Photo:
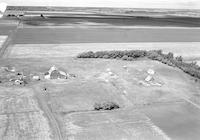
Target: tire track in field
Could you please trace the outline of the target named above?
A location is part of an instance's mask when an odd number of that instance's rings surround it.
[[[6,39],[2,45],[0,49],[0,58],[2,58],[6,50],[11,43],[12,43],[13,39],[17,32],[18,28],[18,27],[21,23],[21,19],[15,29],[11,31]]]
[[[46,103],[45,97],[40,93],[36,92],[35,91],[35,95],[38,101],[38,104],[39,102],[41,108],[47,116],[49,120],[51,125],[52,125],[54,132],[55,132],[56,140],[63,140],[63,139],[60,128],[53,114]]]

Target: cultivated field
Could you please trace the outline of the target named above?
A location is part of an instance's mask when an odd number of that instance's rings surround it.
[[[0,139],[5,140],[19,140],[23,139],[36,140],[49,140],[53,138],[53,137],[49,123],[44,113],[39,107],[37,101],[34,99],[32,90],[28,88],[22,88],[24,87],[19,88],[15,87],[5,87],[1,86],[0,95],[0,108],[1,106],[0,113]]]
[[[71,28],[61,27],[63,28],[50,28],[46,27],[42,28],[19,28],[13,38],[13,43],[16,44],[53,44],[88,43],[136,43],[161,42],[200,42],[200,29],[198,28],[131,28],[133,29],[127,28],[99,28],[101,27],[94,28],[90,28],[82,26],[83,27],[77,28],[73,28],[77,26],[75,26]]]
[[[68,12],[66,15],[61,12],[58,13],[52,13],[47,17],[49,18],[43,18],[38,16],[34,17],[24,17],[22,22],[20,23],[23,27],[24,28],[32,27],[36,28],[47,27],[51,28],[54,27],[62,27],[62,26],[66,27],[70,26],[72,27],[89,26],[89,28],[97,26],[100,27],[114,27],[118,28],[125,27],[142,27],[140,26],[149,27],[174,27],[178,28],[185,27],[187,28],[198,27],[200,26],[199,22],[200,20],[199,18],[185,18],[187,17],[179,18],[159,18],[153,17],[155,18],[147,17],[132,17],[112,16],[105,16],[95,17],[95,15],[94,14],[92,18],[86,17],[80,13],[77,12],[76,14],[80,14],[79,16],[75,14],[73,18],[73,12]],[[62,18],[66,16],[68,18]],[[91,15],[92,17],[92,14],[88,14]],[[44,14],[44,15],[48,16],[45,14]],[[59,13],[60,17],[58,15]]]
[[[67,18],[63,19],[54,17],[54,19],[49,18],[41,20],[38,18],[23,18],[17,28],[17,24],[12,24],[6,25],[6,21],[0,25],[0,34],[4,35],[8,35],[9,39],[4,47],[0,61],[0,139],[5,140],[98,140],[148,140],[146,139],[155,140],[186,139],[199,140],[200,128],[200,100],[200,80],[190,76],[177,68],[168,66],[157,61],[150,60],[145,58],[136,59],[133,61],[126,61],[114,59],[87,59],[75,58],[79,53],[87,51],[118,50],[135,50],[140,49],[144,50],[161,49],[165,52],[172,52],[176,55],[181,55],[188,61],[200,59],[199,49],[200,35],[199,28],[194,28],[200,24],[194,22],[200,19],[186,20],[180,18],[178,22],[169,20],[165,21],[154,19],[115,19],[103,20],[97,19],[79,19]],[[135,27],[141,22],[151,26],[151,23],[157,25],[154,27]],[[52,73],[59,76],[54,79],[50,76]],[[160,25],[164,26],[169,23],[171,27],[156,27]],[[6,37],[0,37],[1,45]],[[134,28],[127,28],[127,26],[132,26],[133,23]],[[104,28],[103,25],[110,26]],[[180,25],[185,27],[175,27]],[[116,27],[111,28],[112,24]],[[17,23],[16,19],[12,19]],[[65,78],[61,78],[64,74]]]
[[[91,13],[97,15],[106,15],[131,16],[154,17],[163,17],[167,18],[168,17],[177,18],[175,19],[183,17],[184,18],[199,17],[200,13],[200,11],[197,9],[161,9],[155,8],[157,9],[147,8],[130,8],[108,7],[73,7],[62,7],[57,5],[57,4],[53,6],[38,6],[40,7],[34,6],[8,6],[6,13],[6,14],[15,13],[21,13],[26,12],[30,14],[35,13],[42,12],[40,11],[47,13],[61,12],[64,13],[76,13],[80,12],[85,13]]]

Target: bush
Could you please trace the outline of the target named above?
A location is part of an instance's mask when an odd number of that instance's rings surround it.
[[[174,58],[173,53],[170,52],[166,55],[164,56],[168,59],[173,59]]]
[[[160,56],[157,52],[153,51],[149,51],[147,54],[147,56],[149,59],[156,60],[159,58],[157,57],[161,57]]]
[[[135,59],[133,57],[129,57],[128,56],[127,61],[133,61]]]
[[[126,55],[125,54],[122,58],[122,60],[128,60],[129,57]]]
[[[102,103],[95,103],[94,106],[94,110],[112,110],[120,108],[119,105],[113,102],[106,102]]]
[[[78,55],[77,57],[80,58],[94,58],[95,55],[94,52],[90,51],[89,52],[85,52]]]
[[[148,51],[140,50],[132,50],[128,51],[97,51],[96,53],[92,52],[93,51],[83,53],[77,56],[79,58],[104,58],[108,59],[109,57],[110,59],[123,58],[124,56],[124,60],[131,60],[135,58],[144,57],[146,56],[147,52]],[[129,57],[131,58],[128,58]]]
[[[157,50],[157,52],[159,55],[163,55],[162,50]]]
[[[104,55],[103,58],[106,59],[111,58],[107,55]]]
[[[177,56],[175,59],[178,61],[182,62],[183,60],[182,56]]]

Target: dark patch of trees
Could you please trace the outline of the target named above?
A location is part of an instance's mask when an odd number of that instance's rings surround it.
[[[105,102],[101,103],[95,103],[94,106],[94,110],[112,110],[120,108],[119,105],[113,102]]]

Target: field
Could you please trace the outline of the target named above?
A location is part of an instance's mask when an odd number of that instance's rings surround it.
[[[94,51],[125,50],[157,50],[162,49],[164,53],[172,52],[177,56],[183,56],[186,61],[197,61],[200,59],[199,48],[200,43],[198,42],[173,42],[154,42],[148,43],[150,42],[146,43],[89,43],[57,44],[18,44],[10,45],[3,57],[14,58],[32,58],[53,57],[74,57],[80,53],[90,51]]]
[[[8,111],[18,110],[19,112],[13,112],[17,114],[21,111],[25,112],[25,110],[32,119],[26,119],[23,113],[22,116],[13,119],[25,118],[24,122],[31,124],[34,119],[43,119],[47,117],[50,122],[44,120],[44,124],[39,127],[35,126],[31,127],[31,131],[41,132],[40,136],[49,139],[52,137],[59,137],[60,134],[63,139],[132,139],[136,138],[143,139],[169,139],[168,133],[162,130],[163,126],[157,127],[157,119],[155,120],[154,115],[159,114],[161,111],[154,113],[153,117],[148,113],[154,108],[158,106],[168,107],[172,104],[179,104],[183,102],[188,102],[194,95],[197,96],[199,88],[199,84],[195,83],[194,79],[177,69],[172,68],[158,62],[143,59],[136,61],[106,60],[85,59],[86,60],[67,57],[54,57],[56,58],[49,57],[47,58],[9,58],[1,60],[1,66],[8,65],[16,67],[16,71],[24,71],[28,75],[45,73],[52,65],[56,65],[60,69],[69,73],[75,74],[77,78],[62,80],[52,80],[30,81],[26,87],[11,87],[17,89],[19,93],[25,90],[25,94],[29,96],[22,99],[25,100],[29,99],[31,101],[22,101],[20,106],[24,106],[27,108],[16,109],[18,106],[18,102],[8,102],[8,106],[14,104],[15,108],[13,110],[5,109]],[[94,111],[94,103],[103,102],[105,101],[111,101],[119,104],[120,109],[109,111]],[[157,83],[161,83],[161,86],[145,84],[140,84],[145,82],[144,80],[147,75],[147,69],[153,69],[156,73],[154,78]],[[5,98],[11,98],[9,94],[2,94],[9,89],[7,88],[0,88],[3,89],[1,95]],[[25,129],[21,136],[31,138],[28,134],[29,130]],[[110,69],[115,75],[109,75],[107,69]],[[14,127],[14,131],[18,131],[22,128]],[[6,117],[3,117],[1,121],[6,122]],[[42,131],[44,126],[48,128],[46,131]],[[23,93],[16,100],[22,98]],[[41,108],[46,115],[37,112],[42,112]],[[12,94],[17,95],[10,91],[8,93]],[[178,109],[180,112],[185,108]],[[197,111],[197,107],[192,107]],[[162,118],[166,115],[162,113]],[[127,69],[126,69],[122,66],[127,66]],[[7,111],[5,115],[10,114]],[[31,113],[35,111],[35,115]],[[3,134],[1,138],[5,138]],[[52,115],[55,120],[52,120]],[[33,136],[39,135],[38,133]]]
[[[110,18],[102,16],[101,18],[87,17],[75,18],[77,17],[50,17],[41,19],[41,17],[21,17],[20,21],[11,17],[4,17],[0,22],[0,46],[2,45],[0,60],[0,139],[5,140],[99,140],[130,140],[134,139],[138,140],[169,140],[173,139],[182,140],[188,139],[199,140],[200,118],[200,95],[199,91],[200,87],[200,80],[190,76],[177,68],[166,65],[162,63],[145,58],[140,58],[133,61],[126,61],[114,59],[83,59],[75,57],[80,53],[87,51],[120,50],[146,50],[161,49],[165,52],[172,52],[176,55],[182,55],[185,61],[193,61],[199,60],[200,56],[199,51],[200,40],[199,23],[199,18],[187,18],[181,17],[174,20],[171,18],[118,18]],[[48,79],[49,69],[56,68],[66,75],[65,79]],[[38,10],[51,11],[56,10],[55,6],[51,9],[38,6]],[[119,108],[109,108],[108,103],[111,103]],[[147,11],[137,11],[137,14],[143,14]],[[60,8],[60,11],[71,12],[66,9]],[[87,9],[93,12],[99,9]],[[96,109],[100,105],[105,105],[100,109]],[[29,6],[27,11],[31,11]],[[172,15],[174,11],[169,11]],[[148,73],[153,70],[153,74]],[[131,9],[127,9],[131,13]]]
[[[0,96],[1,94],[0,103],[1,108],[0,111],[0,137],[1,139],[10,140],[10,139],[15,140],[22,139],[39,140],[43,139],[45,140],[49,140],[53,136],[50,129],[48,121],[44,115],[44,112],[40,109],[36,100],[34,99],[32,90],[28,88],[22,88],[12,87],[10,88],[1,86]]]
[[[8,36],[0,36],[0,48],[1,48],[7,37]]]
[[[197,117],[200,113],[199,110],[192,104],[184,101],[182,102],[169,104],[168,106],[162,105],[161,105],[158,107],[152,107],[144,110],[148,116],[150,116],[157,126],[163,128],[163,131],[170,134],[169,137],[171,137],[175,139],[180,139],[179,137],[178,136],[182,135],[182,138],[180,138],[184,140],[193,139],[198,139],[199,127],[199,118]],[[188,131],[189,129],[189,133]]]
[[[86,43],[133,43],[133,42],[137,43],[146,42],[144,43],[151,42],[198,42],[200,41],[199,37],[200,35],[199,28],[187,28],[174,28],[135,28],[131,29],[127,28],[120,29],[122,28],[102,28],[104,27],[96,28],[83,28],[85,27],[79,28],[51,28],[46,27],[42,28],[22,28],[24,29],[19,28],[16,33],[15,37],[13,37],[13,42],[16,44],[51,44]]]
[[[58,6],[59,4],[56,4],[58,7],[52,7],[54,6],[49,7],[41,6],[40,7],[36,6],[8,6],[6,13],[6,14],[13,13],[21,13],[26,12],[31,14],[34,13],[43,12],[50,13],[54,12],[71,13],[76,13],[80,12],[93,14],[98,15],[111,15],[132,16],[151,17],[166,17],[164,18],[171,17],[177,18],[180,17],[185,17],[189,18],[192,17],[196,18],[199,17],[200,13],[199,9],[163,9],[155,8],[157,9],[147,8],[123,8],[113,7],[114,8],[105,7],[65,7]]]
[[[32,27],[39,28],[40,26],[44,27],[46,26],[51,27],[74,26],[89,25],[89,27],[93,27],[95,25],[106,27],[116,27],[120,28],[120,26],[124,27],[126,26],[130,27],[134,27],[141,26],[139,27],[145,26],[158,27],[156,26],[165,27],[198,27],[200,26],[199,22],[199,18],[188,18],[184,17],[180,18],[159,18],[153,17],[155,18],[147,17],[128,17],[124,18],[119,16],[110,16],[94,17],[87,18],[82,15],[77,16],[76,14],[76,17],[70,17],[67,13],[65,18],[61,16],[65,16],[65,15],[55,16],[57,15],[56,13],[52,13],[52,15],[47,18],[35,17],[24,17],[23,22],[23,27]]]

